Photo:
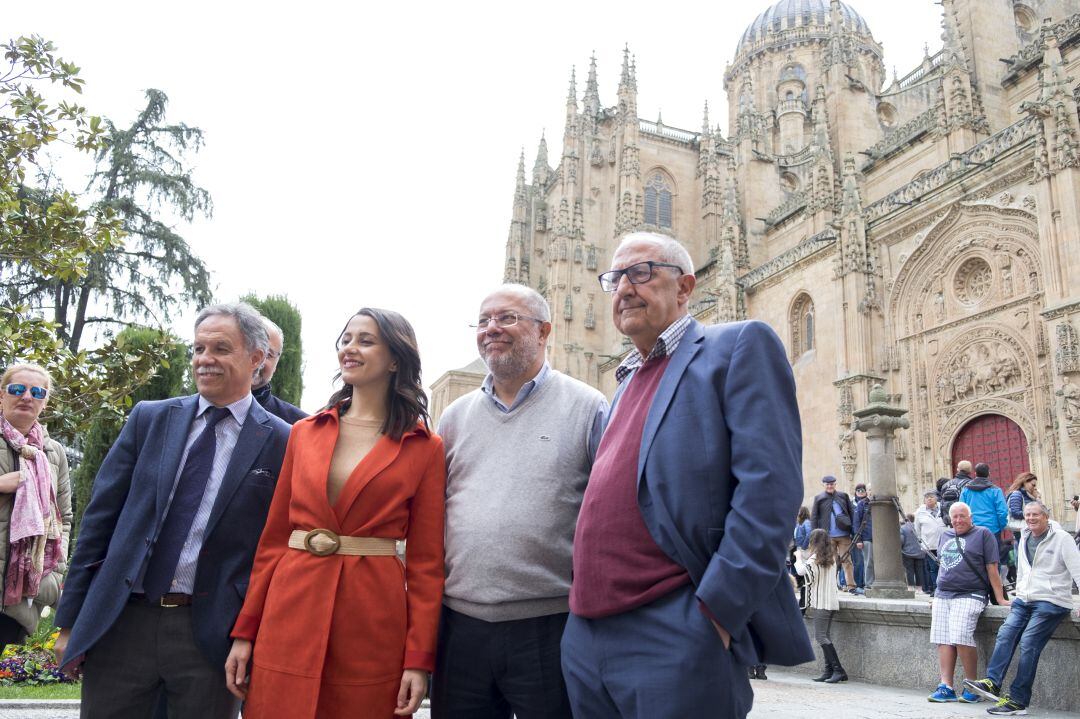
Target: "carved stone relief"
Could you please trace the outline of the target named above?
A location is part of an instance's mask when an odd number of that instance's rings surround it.
[[[989,264],[980,257],[974,257],[963,262],[963,263],[954,275],[953,284],[954,293],[959,302],[967,306],[975,306],[985,299],[990,293],[993,274]]]
[[[1057,390],[1055,394],[1061,398],[1062,410],[1065,419],[1070,423],[1080,423],[1080,386],[1075,385],[1071,380],[1067,380],[1061,389]]]
[[[847,427],[851,424],[854,407],[853,395],[850,383],[844,383],[840,389],[840,399],[837,412],[838,423],[843,427]]]
[[[839,445],[841,456],[841,465],[846,481],[850,484],[853,480],[854,473],[857,465],[857,457],[853,431],[849,430],[840,433],[839,438]]]
[[[1080,372],[1080,345],[1078,345],[1077,334],[1070,321],[1066,320],[1060,323],[1056,329],[1056,340],[1057,346],[1055,357],[1058,374],[1063,375],[1075,372]]]
[[[1002,208],[992,205],[960,203],[954,206],[935,224],[927,228],[920,244],[913,250],[889,284],[888,313],[899,336],[904,336],[932,329],[983,304],[1037,292],[1040,269],[1038,262],[1037,222],[1027,211],[1016,208]]]
[[[1006,393],[1016,388],[1021,378],[1019,363],[1014,353],[1004,345],[988,341],[978,343],[954,357],[950,363],[942,368],[937,380],[938,400],[943,406],[985,396]]]

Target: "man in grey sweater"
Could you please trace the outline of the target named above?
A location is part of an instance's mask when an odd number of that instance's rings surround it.
[[[466,716],[490,719],[570,719],[571,713],[561,669],[560,642],[567,617],[575,524],[608,405],[600,392],[549,367],[545,360],[546,342],[551,330],[550,311],[544,297],[524,285],[503,285],[482,302],[476,327],[477,346],[489,370],[481,388],[453,402],[442,415],[438,427],[447,451],[446,583],[435,674],[432,689],[432,710],[434,719]]]

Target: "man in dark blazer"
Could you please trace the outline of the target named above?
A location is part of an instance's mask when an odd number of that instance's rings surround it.
[[[254,397],[264,409],[291,425],[308,416],[304,411],[274,395],[271,390],[271,382],[274,375],[284,347],[284,334],[280,327],[268,318],[264,317],[263,321],[268,333],[269,345],[264,363],[254,373],[251,390]]]
[[[848,495],[837,489],[837,479],[833,476],[827,475],[822,478],[823,491],[815,496],[812,507],[811,520],[813,529],[822,529],[828,533],[837,555],[842,561],[846,590],[854,593],[857,588],[854,577],[854,566],[851,557],[851,545],[858,528],[855,524],[855,509]]]
[[[275,487],[289,433],[289,425],[266,412],[250,395],[251,375],[264,359],[269,340],[260,315],[246,303],[205,308],[196,319],[192,364],[198,395],[137,404],[98,472],[56,616],[58,660],[66,671],[83,670],[82,718],[152,717],[161,691],[167,699],[169,715],[205,719],[235,717],[239,706],[224,685],[224,664],[230,644],[229,633],[242,604],[255,551]]]
[[[792,374],[781,342],[767,325],[752,321],[705,327],[686,314],[695,279],[690,255],[673,238],[649,233],[627,235],[615,252],[610,271],[600,275],[602,289],[612,293],[613,323],[635,346],[616,372],[619,386],[589,480],[575,536],[571,613],[562,642],[562,660],[574,716],[660,719],[689,716],[745,717],[753,701],[746,666],[757,664],[799,664],[814,657],[785,569],[786,549],[802,495],[800,422]]]

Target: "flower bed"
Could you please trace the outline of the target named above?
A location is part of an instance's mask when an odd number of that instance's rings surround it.
[[[0,686],[31,686],[55,683],[69,683],[75,680],[61,673],[56,663],[52,650],[59,631],[53,630],[46,633],[40,632],[31,637],[22,645],[8,645],[0,659]]]

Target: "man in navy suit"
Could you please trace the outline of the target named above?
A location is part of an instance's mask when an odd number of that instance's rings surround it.
[[[257,402],[270,413],[280,418],[290,425],[309,416],[306,412],[274,395],[271,390],[271,382],[282,354],[284,342],[284,333],[278,325],[268,318],[264,317],[264,324],[268,332],[269,344],[265,361],[255,373],[253,378],[251,391]]]
[[[686,313],[695,280],[691,257],[675,239],[646,232],[627,235],[616,251],[610,271],[600,275],[601,288],[612,294],[613,323],[635,346],[615,372],[619,385],[589,480],[575,535],[569,618],[562,643],[562,664],[575,717],[658,719],[690,716],[745,717],[753,703],[746,666],[758,664],[798,664],[814,657],[785,569],[786,549],[802,494],[801,430],[792,374],[779,339],[767,325],[755,321],[704,327]]]
[[[224,686],[224,664],[230,644],[229,634],[244,598],[253,557],[275,487],[289,433],[289,425],[265,411],[251,396],[251,377],[265,357],[269,339],[261,317],[251,306],[242,303],[205,308],[196,319],[192,364],[198,395],[136,405],[96,477],[55,621],[61,631],[56,644],[57,661],[68,671],[83,669],[81,717],[88,719],[152,716],[163,691],[170,716],[214,719],[237,716],[238,704]]]

